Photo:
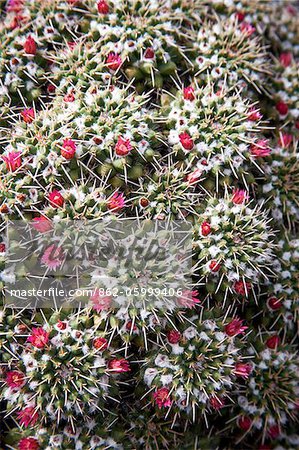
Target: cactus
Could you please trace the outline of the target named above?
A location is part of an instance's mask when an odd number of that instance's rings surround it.
[[[262,126],[258,110],[249,102],[244,100],[240,92],[236,93],[231,89],[224,87],[220,89],[208,83],[206,87],[200,88],[196,84],[186,87],[177,93],[176,98],[170,100],[169,105],[166,104],[163,114],[167,131],[166,136],[173,152],[179,160],[184,160],[193,165],[199,175],[206,176],[208,180],[203,185],[210,190],[214,189],[214,185],[219,186],[230,185],[237,178],[246,186],[254,181],[253,175],[247,169],[247,164],[253,168],[257,166],[259,160],[271,152],[268,143],[261,133]]]
[[[229,292],[242,293],[239,284],[243,286],[244,296],[248,296],[249,291],[258,283],[261,276],[266,277],[271,275],[271,262],[273,255],[274,244],[271,240],[273,233],[269,225],[269,220],[266,213],[259,207],[250,205],[246,191],[236,189],[231,195],[227,194],[226,198],[210,198],[203,209],[194,227],[194,246],[197,260],[196,269],[200,277],[207,280],[206,287],[209,293],[217,292],[220,288],[225,291],[225,298]]]
[[[146,363],[141,371],[141,379],[148,388],[144,388],[146,397],[167,417],[171,414],[175,416],[186,413],[195,420],[198,414],[205,414],[222,408],[229,399],[229,392],[235,384],[239,365],[243,366],[241,352],[243,340],[236,336],[245,332],[246,327],[231,331],[233,321],[227,316],[220,316],[214,311],[203,312],[198,316],[194,316],[189,323],[168,330],[162,348],[153,349],[147,356]]]
[[[20,353],[18,362],[14,363],[12,370],[5,372],[3,396],[8,402],[8,413],[14,413],[17,409],[17,420],[26,427],[33,426],[37,423],[59,425],[62,420],[67,421],[73,428],[80,418],[92,417],[93,412],[105,413],[105,402],[115,400],[119,375],[130,370],[129,364],[125,359],[120,357],[119,349],[115,348],[110,336],[104,332],[98,331],[92,317],[76,315],[60,321],[59,314],[54,314],[43,327],[35,327],[31,329]]]
[[[241,429],[243,433],[256,433],[259,439],[264,442],[266,438],[277,437],[289,421],[295,420],[296,416],[296,404],[298,377],[298,359],[292,348],[289,348],[283,344],[277,335],[264,335],[250,347],[250,353],[253,357],[252,364],[253,368],[248,380],[246,387],[240,394],[238,398],[238,414],[236,417],[236,426]]]

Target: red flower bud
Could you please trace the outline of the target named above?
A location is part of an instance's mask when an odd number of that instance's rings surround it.
[[[266,344],[266,346],[270,349],[277,349],[277,348],[280,344],[280,339],[278,335],[275,335],[267,339]]]
[[[109,13],[109,7],[108,3],[104,0],[100,0],[97,4],[97,8],[99,13],[105,15]]]
[[[186,132],[179,134],[179,138],[182,145],[185,150],[192,150],[194,146],[194,143],[190,135]]]
[[[191,101],[195,100],[195,92],[193,87],[191,86],[189,86],[183,89],[183,96],[185,100],[187,100]]]
[[[279,60],[282,66],[286,67],[285,68],[291,65],[292,61],[292,53],[290,52],[284,52],[280,55]]]
[[[252,424],[252,420],[247,416],[242,416],[238,418],[237,424],[242,430],[246,431],[250,429]]]
[[[210,234],[211,232],[211,227],[210,223],[205,221],[201,225],[201,234],[204,236],[206,236]]]
[[[176,344],[180,341],[181,337],[181,333],[179,331],[175,330],[172,330],[167,333],[167,338],[170,344]]]
[[[23,46],[25,53],[28,54],[35,55],[37,50],[37,46],[35,40],[30,36],[29,35],[25,42]]]
[[[209,265],[210,270],[213,272],[218,272],[221,266],[222,265],[215,260],[212,260]]]
[[[287,104],[285,102],[281,101],[280,101],[276,104],[276,108],[280,115],[284,116],[285,115],[288,113],[288,109],[289,109]]]
[[[276,297],[272,297],[268,299],[267,304],[269,308],[269,309],[274,310],[272,311],[279,310],[282,306],[282,302],[278,299]]]

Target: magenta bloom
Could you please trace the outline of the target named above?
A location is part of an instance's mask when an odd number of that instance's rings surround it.
[[[21,113],[21,115],[25,123],[32,123],[35,117],[35,112],[33,108],[27,108],[29,109],[24,109]]]
[[[249,363],[237,363],[234,371],[235,375],[242,377],[246,379],[247,379],[252,370],[252,365]]]
[[[242,32],[248,34],[246,35],[251,36],[256,30],[256,28],[249,23],[245,21],[244,21],[240,24],[240,28]]]
[[[13,152],[9,152],[7,155],[3,155],[2,158],[4,161],[6,165],[6,169],[12,172],[16,171],[21,165],[22,163],[21,156],[21,152],[17,152],[11,151]]]
[[[172,403],[172,402],[169,396],[169,389],[165,388],[160,388],[156,390],[153,394],[153,397],[155,402],[159,409],[160,409],[163,407],[170,407]]]
[[[18,446],[19,450],[39,450],[39,445],[38,440],[32,437],[28,437],[26,438],[22,438],[19,442]]]
[[[132,151],[132,146],[129,139],[124,139],[121,137],[119,137],[115,147],[115,151],[118,156],[125,156],[130,153],[131,149]]]
[[[56,207],[62,207],[64,203],[64,199],[60,192],[57,190],[53,190],[50,194],[49,192],[48,198],[51,205],[51,206]]]
[[[225,331],[228,336],[235,336],[239,334],[244,334],[245,330],[249,328],[248,327],[242,325],[242,320],[238,318],[234,318],[230,323],[225,326]]]
[[[125,198],[123,193],[121,193],[115,192],[112,196],[108,201],[107,205],[109,209],[115,212],[116,212],[122,209],[125,205]]]
[[[12,389],[17,389],[22,387],[25,383],[24,375],[22,372],[18,371],[8,371],[6,374],[6,378],[5,380],[8,386]]]
[[[17,413],[17,418],[20,424],[20,425],[24,425],[26,427],[35,425],[38,419],[38,414],[35,410],[35,407],[29,406],[31,407],[26,407],[26,408]]]
[[[62,264],[64,260],[64,253],[62,247],[59,246],[59,247],[54,244],[51,244],[45,251],[41,259],[41,262],[51,270],[55,270],[62,265]]]
[[[262,139],[253,144],[251,144],[250,151],[253,156],[258,157],[262,157],[269,156],[271,152],[271,150],[268,145],[268,140],[266,139]]]
[[[193,101],[195,98],[195,92],[193,86],[189,86],[183,89],[183,96],[185,100]]]
[[[93,304],[93,309],[98,312],[105,310],[107,310],[111,307],[112,297],[107,295],[102,295],[100,294],[98,289],[97,288],[91,297],[91,300]]]
[[[44,233],[52,229],[53,227],[51,220],[43,216],[39,216],[41,217],[35,217],[33,220],[32,225],[34,229],[41,233]]]
[[[245,190],[239,189],[234,189],[232,197],[232,202],[235,204],[242,204],[246,201],[248,200],[248,194]]]
[[[262,114],[256,109],[253,107],[251,107],[249,111],[248,118],[248,120],[253,121],[257,121],[261,119],[262,118]]]
[[[61,154],[64,158],[68,160],[72,159],[75,155],[76,151],[76,143],[71,139],[65,139],[63,142],[63,144],[61,150]]]
[[[110,52],[106,60],[106,64],[110,70],[116,71],[122,64],[122,60],[120,56],[114,52]]]
[[[115,358],[115,359],[109,361],[108,364],[108,368],[112,371],[116,373],[122,373],[131,371],[129,363],[125,358],[121,358],[119,359]]]
[[[213,409],[218,410],[222,408],[225,404],[225,400],[223,398],[217,397],[211,397],[209,401],[210,401],[210,404]]]
[[[183,291],[181,296],[177,299],[178,304],[183,307],[190,308],[194,308],[196,305],[201,303],[201,302],[198,298],[198,292],[195,290],[187,290]]]
[[[40,349],[44,348],[47,344],[49,340],[49,333],[41,327],[35,328],[34,326],[32,329],[31,335],[28,337],[27,342],[31,343],[36,348]]]

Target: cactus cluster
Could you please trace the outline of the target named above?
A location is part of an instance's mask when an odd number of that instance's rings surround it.
[[[0,398],[3,421],[0,447],[6,450],[176,450],[281,450],[298,448],[298,358],[296,350],[299,296],[298,276],[299,170],[298,160],[299,114],[298,64],[299,60],[299,10],[296,2],[280,0],[0,0]],[[40,291],[31,301],[28,290],[24,298],[11,295],[14,285],[49,282],[65,288],[66,279],[81,289],[51,297]]]

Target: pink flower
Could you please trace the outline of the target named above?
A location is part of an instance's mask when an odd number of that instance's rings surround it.
[[[170,330],[167,334],[167,338],[170,344],[176,344],[180,341],[181,337],[181,333],[179,331],[175,330]]]
[[[108,3],[104,0],[100,0],[97,4],[97,8],[99,13],[105,15],[109,13],[109,7]]]
[[[30,36],[28,36],[23,46],[25,53],[28,54],[35,55],[37,51],[37,46],[35,40]]]
[[[247,379],[250,374],[252,370],[252,365],[248,363],[238,363],[235,365],[235,369],[234,371],[235,375],[242,377],[246,379]]]
[[[75,96],[73,92],[71,92],[67,94],[64,97],[64,101],[67,102],[74,102],[75,100]]]
[[[195,100],[195,91],[194,89],[191,85],[183,89],[183,96],[185,100],[187,100],[191,101]]]
[[[251,154],[256,157],[264,157],[270,155],[271,151],[271,150],[268,145],[268,142],[270,142],[266,139],[260,139],[260,140],[255,143],[256,144],[251,144],[250,149]]]
[[[177,299],[178,305],[183,307],[190,308],[194,308],[196,305],[201,303],[197,296],[198,296],[198,292],[195,290],[187,290],[183,291],[181,296]]]
[[[65,255],[64,254],[62,247],[53,244],[48,247],[47,248],[42,256],[41,261],[41,263],[45,265],[48,269],[53,270],[55,271],[57,268],[61,266],[64,260]]]
[[[116,71],[122,64],[122,60],[120,56],[114,52],[110,52],[106,60],[106,64],[110,70]]]
[[[211,271],[215,273],[219,271],[221,267],[221,264],[215,260],[212,260],[209,264],[209,268]]]
[[[51,220],[45,217],[45,216],[41,216],[39,217],[35,217],[32,222],[32,225],[34,229],[41,233],[44,233],[51,230],[53,227]]]
[[[28,438],[23,438],[19,441],[18,448],[20,450],[39,450],[39,445],[38,440],[32,437],[26,437]]]
[[[6,169],[12,172],[16,171],[22,164],[21,156],[21,152],[17,152],[11,151],[13,152],[9,152],[7,155],[3,155],[2,158],[6,165]]]
[[[18,412],[17,416],[18,422],[19,420],[20,425],[24,425],[26,427],[30,426],[28,425],[34,426],[38,419],[38,413],[36,412],[34,407],[30,406]]]
[[[225,404],[225,402],[223,398],[217,397],[211,397],[209,400],[210,404],[213,409],[218,410],[222,408]]]
[[[291,52],[284,52],[280,55],[279,60],[280,62],[283,67],[289,67],[291,65],[293,56]]]
[[[12,12],[19,13],[23,10],[24,6],[24,0],[8,0],[6,8],[7,12]]]
[[[63,144],[61,150],[61,154],[64,158],[68,160],[72,159],[75,155],[76,151],[76,143],[71,139],[65,139],[63,142]]]
[[[240,416],[238,419],[237,423],[238,427],[245,431],[247,431],[251,428],[252,424],[252,420],[247,416]]]
[[[106,339],[102,337],[97,337],[99,338],[95,338],[93,342],[93,347],[98,350],[103,351],[108,348],[108,343],[107,339]]]
[[[237,281],[233,284],[233,288],[236,293],[243,296],[247,296],[251,289],[251,285],[249,283],[241,281]]]
[[[240,24],[240,28],[242,32],[248,34],[246,35],[251,36],[256,30],[256,28],[254,27],[249,23],[245,21],[244,21]]]
[[[200,227],[201,234],[202,236],[206,236],[210,234],[211,232],[211,226],[209,222],[206,221],[202,223]]]
[[[284,102],[283,101],[279,101],[275,106],[277,111],[278,111],[281,116],[285,116],[287,114],[289,109],[287,104]]]
[[[110,211],[116,212],[122,209],[125,205],[125,198],[123,193],[121,193],[115,192],[112,196],[108,201],[107,205]]]
[[[274,349],[276,350],[280,344],[281,341],[278,335],[275,335],[267,339],[266,344],[266,346],[270,349]]]
[[[185,150],[192,150],[194,146],[194,143],[190,135],[186,132],[179,134],[179,137],[181,144]]]
[[[25,123],[32,123],[35,118],[35,113],[34,108],[27,108],[29,109],[24,109],[21,113],[21,115]]]
[[[245,326],[242,326],[242,320],[238,318],[234,318],[230,323],[225,326],[225,331],[228,336],[235,336],[239,334],[244,334],[245,330],[249,327]]]
[[[153,398],[155,402],[159,409],[160,409],[163,407],[170,407],[172,403],[172,402],[169,396],[169,389],[168,389],[164,387],[156,390],[153,394]]]
[[[290,134],[285,133],[281,133],[279,137],[279,145],[284,148],[285,148],[289,147],[292,142],[293,138],[294,137]]]
[[[5,380],[8,386],[12,389],[20,388],[20,387],[24,386],[25,382],[24,375],[22,372],[18,371],[8,371],[6,374],[6,378]]]
[[[248,120],[253,121],[257,121],[261,119],[262,118],[262,114],[256,109],[253,107],[251,107],[249,111],[248,118]]]
[[[248,194],[245,190],[239,189],[234,189],[232,197],[232,202],[235,204],[242,204],[248,200]]]
[[[154,52],[153,48],[149,47],[145,50],[144,54],[144,58],[146,59],[150,59],[151,60],[155,58],[155,50]]]
[[[44,348],[47,344],[49,340],[49,333],[41,327],[37,328],[33,327],[31,333],[31,335],[27,338],[27,342],[31,343],[36,348],[40,349]]]
[[[238,22],[242,22],[245,18],[245,13],[244,13],[240,11],[235,13],[237,14],[236,15]]]
[[[4,253],[6,251],[6,247],[5,243],[1,242],[3,243],[0,243],[0,253]]]
[[[119,358],[121,359],[114,358],[116,359],[110,360],[108,363],[108,369],[116,373],[122,373],[131,371],[129,363],[125,358]]]
[[[193,172],[187,175],[187,180],[190,185],[191,185],[197,182],[200,178],[202,174],[202,170],[200,169],[195,169]]]
[[[101,295],[99,289],[96,289],[92,296],[91,295],[91,300],[93,304],[93,309],[98,312],[105,310],[108,310],[111,306],[112,301],[112,297],[110,296],[105,295]]]
[[[48,195],[49,203],[54,207],[62,207],[64,203],[64,199],[60,192],[58,190],[54,190]]]
[[[119,156],[125,156],[130,153],[131,149],[132,151],[132,146],[129,139],[124,139],[121,137],[119,137],[117,142],[115,146],[115,153]]]
[[[270,310],[271,309],[272,311],[279,310],[282,306],[282,302],[278,299],[275,297],[271,297],[267,300],[267,304]]]

